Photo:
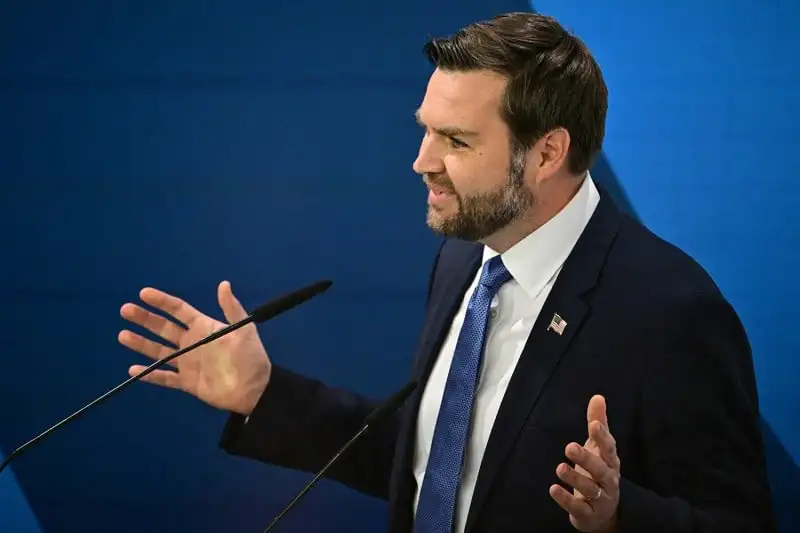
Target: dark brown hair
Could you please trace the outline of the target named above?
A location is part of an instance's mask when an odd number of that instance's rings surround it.
[[[599,66],[582,41],[569,33],[554,18],[534,13],[510,13],[468,25],[449,37],[430,39],[423,51],[431,63],[442,70],[460,71],[489,70],[508,77],[501,104],[501,114],[511,132],[513,142],[512,149],[527,149],[547,132],[562,126],[570,133],[571,142],[567,164],[572,172],[579,173],[588,169],[602,146],[607,108],[607,89]]]

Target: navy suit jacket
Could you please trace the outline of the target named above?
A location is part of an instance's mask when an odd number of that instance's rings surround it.
[[[573,532],[568,515],[549,497],[567,443],[587,440],[586,408],[593,393],[606,395],[610,431],[616,439],[621,465],[619,532],[722,533],[775,531],[759,425],[758,401],[750,345],[739,319],[707,273],[692,259],[619,211],[603,189],[601,201],[567,261],[536,322],[501,405],[482,462],[468,518],[466,533]],[[331,469],[329,477],[359,491],[389,500],[389,533],[411,532],[415,482],[412,471],[416,418],[422,390],[456,310],[481,263],[482,245],[447,239],[439,249],[430,277],[425,316],[411,374],[421,385],[392,420],[372,429]],[[274,365],[271,381],[246,425],[242,416],[231,415],[224,429],[220,445],[230,453],[289,468],[315,472],[358,430],[376,402]],[[555,312],[568,322],[562,336],[547,328]]]

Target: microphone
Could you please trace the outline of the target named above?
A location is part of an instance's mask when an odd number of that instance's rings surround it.
[[[252,322],[260,323],[275,317],[305,302],[327,290],[333,283],[329,280],[322,280],[305,287],[286,294],[257,308],[247,317],[215,332],[210,335],[155,362],[139,373],[126,380],[16,449],[6,457],[0,466],[0,473],[6,468],[14,458],[19,456],[32,446],[48,436],[61,427],[122,390],[172,360],[188,352],[211,342]]]
[[[417,383],[413,381],[408,383],[401,389],[386,401],[376,407],[366,418],[360,430],[346,443],[339,450],[333,457],[316,475],[272,521],[263,533],[269,533],[282,517],[314,486],[344,453],[347,449],[357,441],[363,434],[367,432],[372,425],[376,425],[382,422],[397,410],[417,387]]]

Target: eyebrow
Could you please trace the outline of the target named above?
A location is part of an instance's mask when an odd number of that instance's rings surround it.
[[[441,127],[437,128],[431,127],[431,129],[440,135],[450,137],[472,137],[479,136],[477,132],[467,130],[455,127]],[[422,121],[418,110],[414,113],[417,124],[422,127],[425,128],[429,127]]]

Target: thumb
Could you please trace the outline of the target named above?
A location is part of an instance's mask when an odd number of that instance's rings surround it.
[[[249,315],[238,300],[234,295],[229,281],[222,281],[218,287],[218,298],[219,304],[224,314],[226,319],[230,324],[244,319]]]

